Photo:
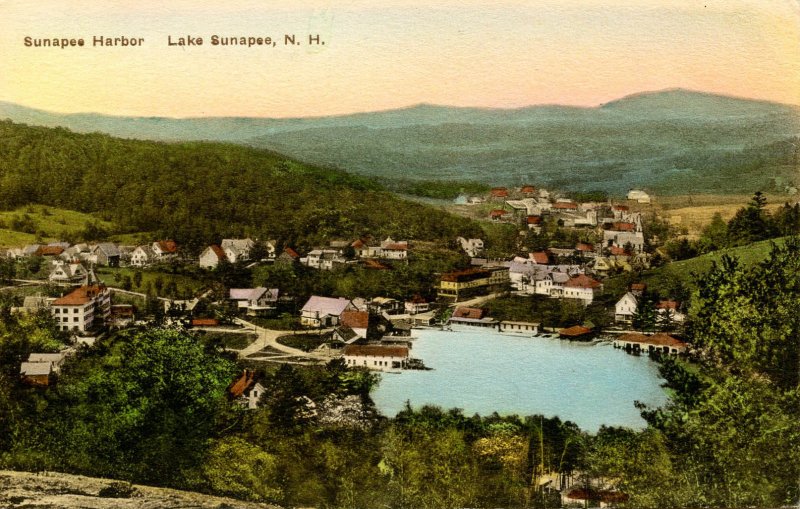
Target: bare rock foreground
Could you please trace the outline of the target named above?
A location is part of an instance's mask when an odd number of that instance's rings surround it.
[[[169,509],[175,508],[190,509],[278,509],[277,506],[239,501],[232,499],[170,489],[137,485],[119,481],[53,472],[35,473],[0,470],[0,508],[53,509]]]

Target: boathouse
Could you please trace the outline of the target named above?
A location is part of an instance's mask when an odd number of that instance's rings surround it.
[[[684,342],[664,333],[658,333],[651,335],[647,335],[640,333],[627,333],[621,335],[613,341],[614,347],[624,349],[629,352],[634,353],[649,353],[681,354],[686,352],[688,345]]]
[[[529,332],[533,334],[538,334],[539,323],[528,322],[514,321],[501,321],[499,324],[499,328],[500,332]]]

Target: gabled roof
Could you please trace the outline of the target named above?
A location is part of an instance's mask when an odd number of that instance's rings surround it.
[[[326,315],[339,316],[351,305],[352,305],[350,300],[343,298],[333,298],[317,296],[311,296],[301,310],[307,312],[315,312],[322,316]]]
[[[403,346],[373,345],[358,345],[352,344],[344,347],[343,352],[344,356],[357,356],[380,357],[408,357],[409,351],[408,347]]]
[[[335,328],[334,332],[339,335],[344,342],[348,342],[360,337],[351,327],[347,326],[340,326]]]
[[[94,246],[93,251],[102,251],[107,257],[120,256],[121,254],[116,244],[106,242],[104,243],[100,243]]]
[[[559,335],[567,337],[577,337],[587,335],[593,333],[592,329],[587,328],[579,325],[576,325],[571,327],[560,330]]]
[[[685,342],[679,340],[665,333],[657,333],[649,336],[641,333],[637,333],[633,332],[620,335],[618,340],[627,342],[647,344],[657,346],[667,346],[679,348],[688,346]]]
[[[41,246],[37,249],[36,254],[38,256],[59,256],[64,252],[64,248],[59,246]]]
[[[536,192],[536,188],[534,186],[528,185],[524,185],[526,186],[522,186],[521,191],[522,193],[526,193],[526,194],[530,193],[534,193]]]
[[[564,286],[574,288],[591,288],[589,289],[599,288],[602,284],[590,277],[582,274],[570,278]]]
[[[146,257],[150,258],[155,256],[155,252],[153,250],[151,245],[140,245],[135,248],[134,252],[136,251],[140,251],[144,253]]]
[[[483,318],[484,314],[484,310],[479,308],[460,306],[455,309],[451,317],[458,318],[462,318],[479,319]]]
[[[221,243],[221,247],[223,250],[227,249],[231,249],[236,251],[243,252],[249,251],[255,244],[253,240],[249,238],[245,238],[243,239],[223,239]]]
[[[631,232],[635,231],[635,223],[629,222],[613,222],[611,229],[615,231]]]
[[[52,305],[58,306],[81,305],[87,304],[106,288],[104,285],[92,285],[90,286],[82,286],[76,289],[64,296],[55,300]]]
[[[623,247],[616,246],[612,246],[608,249],[610,250],[610,254],[616,256],[628,256],[631,254]]]
[[[369,325],[369,313],[366,311],[346,310],[341,313],[339,320],[339,324],[350,327],[354,329],[367,329]]]
[[[245,369],[242,374],[235,380],[231,384],[228,388],[228,392],[231,397],[236,398],[240,397],[252,387],[256,382],[255,377],[255,373],[249,370]]]
[[[585,243],[578,243],[576,246],[576,250],[584,252],[593,252],[595,248],[593,244]]]
[[[30,376],[34,376],[49,375],[52,371],[52,362],[21,362],[20,373],[22,375]]]
[[[163,253],[176,253],[178,249],[178,246],[176,242],[172,240],[162,240],[155,243],[158,247]]]
[[[535,263],[543,265],[547,265],[549,262],[549,255],[545,252],[541,251],[539,252],[533,252],[529,254],[530,259],[534,261]]]
[[[207,251],[211,250],[210,251],[217,257],[218,261],[221,261],[227,259],[225,253],[219,245],[214,244],[209,246],[206,250]]]
[[[534,225],[541,224],[542,222],[542,217],[540,216],[534,215],[531,215],[527,216],[527,224],[530,225]]]
[[[557,202],[552,205],[553,210],[554,209],[559,210],[574,210],[578,208],[578,207],[577,203],[571,202]]]
[[[284,249],[284,253],[294,259],[298,259],[301,257],[300,256],[295,250],[290,247],[285,247]]]
[[[499,187],[495,188],[491,188],[490,195],[494,197],[506,197],[508,196],[508,192],[507,188],[503,187]]]

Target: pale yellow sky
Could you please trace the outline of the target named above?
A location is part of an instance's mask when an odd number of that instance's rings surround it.
[[[0,100],[61,112],[89,112],[151,116],[253,116],[276,117],[312,116],[397,108],[423,102],[461,106],[514,107],[546,103],[596,105],[631,93],[677,87],[800,105],[800,9],[796,0],[553,0],[485,2],[474,0],[377,0],[268,2],[248,0],[222,2],[156,1],[124,2],[116,1],[0,0]],[[279,40],[276,47],[214,47],[208,39],[212,36],[270,36]],[[84,38],[85,47],[57,48],[25,47],[25,38]],[[142,47],[112,48],[92,47],[93,36],[144,37]],[[203,47],[169,47],[167,41],[188,35],[203,37]],[[283,46],[283,34],[295,34],[303,45]],[[308,34],[319,34],[326,45],[307,45]]]

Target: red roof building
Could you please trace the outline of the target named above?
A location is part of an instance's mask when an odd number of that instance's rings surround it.
[[[467,307],[462,306],[455,309],[452,315],[453,318],[460,318],[479,319],[483,318],[484,314],[484,310],[479,308]]]
[[[594,252],[595,248],[594,245],[587,243],[578,243],[576,246],[576,250],[582,252]]]
[[[162,253],[172,254],[177,253],[178,249],[177,243],[172,240],[163,240],[157,242],[158,246]]]
[[[492,188],[490,192],[490,196],[496,198],[504,198],[508,197],[509,194],[507,188],[503,187],[499,187],[495,188]]]
[[[628,222],[613,222],[612,225],[611,230],[618,231],[631,232],[635,232],[635,224]]]
[[[505,216],[510,214],[510,212],[505,210],[500,209],[496,209],[491,211],[490,212],[490,218],[494,220],[498,220],[501,219]]]
[[[524,194],[528,195],[536,193],[536,189],[535,187],[530,185],[526,185],[521,188],[521,192]]]
[[[579,325],[576,325],[571,327],[559,330],[559,336],[562,338],[570,339],[587,338],[593,334],[593,330]]]
[[[551,208],[555,210],[577,210],[578,206],[577,203],[571,202],[557,202],[553,204]]]
[[[537,264],[542,265],[549,265],[549,256],[547,252],[539,251],[541,252],[533,252],[529,254],[529,258]]]
[[[602,287],[602,283],[590,277],[582,274],[571,277],[565,284],[565,287],[578,288],[596,289]]]

